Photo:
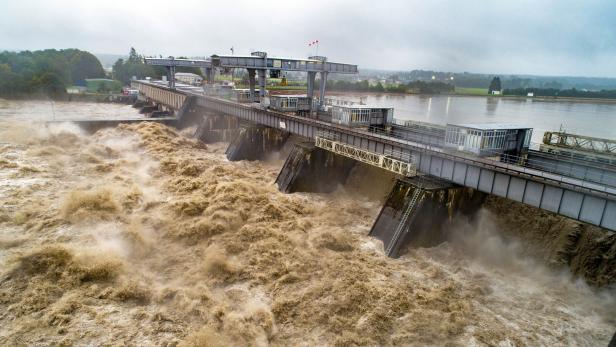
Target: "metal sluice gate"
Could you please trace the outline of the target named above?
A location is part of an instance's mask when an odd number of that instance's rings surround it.
[[[406,160],[397,159],[389,155],[381,154],[340,142],[334,136],[320,133],[315,138],[315,145],[320,148],[361,162],[384,169],[406,177],[417,176],[416,166],[411,156]]]

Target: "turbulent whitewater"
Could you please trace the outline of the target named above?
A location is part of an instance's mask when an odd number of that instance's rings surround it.
[[[238,346],[389,345],[606,345],[616,328],[616,296],[611,288],[593,289],[566,272],[555,270],[519,253],[518,246],[500,237],[495,217],[484,210],[472,225],[461,220],[460,229],[470,229],[463,242],[447,242],[435,248],[410,250],[398,261],[384,256],[381,243],[366,236],[387,192],[362,191],[360,178],[353,177],[354,186],[341,187],[335,194],[281,194],[274,184],[281,162],[228,162],[224,155],[225,144],[204,145],[183,132],[153,123],[124,125],[87,135],[69,123],[52,125],[21,121],[28,113],[20,110],[21,117],[5,117],[0,129],[0,345],[152,345],[171,346],[234,345]],[[74,104],[74,112],[87,115],[89,104]],[[0,114],[12,112],[8,106]]]

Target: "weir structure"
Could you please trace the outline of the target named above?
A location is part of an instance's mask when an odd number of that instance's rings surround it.
[[[370,235],[383,241],[384,249],[387,256],[396,257],[401,249],[405,245],[426,247],[433,246],[445,240],[447,228],[456,214],[471,215],[481,206],[486,194],[473,189],[465,188],[451,182],[428,176],[423,175],[398,179],[395,184],[370,231]]]
[[[236,117],[240,120],[288,132],[316,143],[317,137],[328,138],[335,138],[339,143],[361,149],[368,152],[411,163],[416,169],[417,174],[429,175],[462,186],[527,204],[574,219],[611,230],[616,230],[616,188],[588,175],[584,176],[575,174],[569,175],[540,167],[523,166],[516,163],[501,162],[464,153],[447,150],[431,142],[423,142],[420,137],[407,139],[393,136],[389,132],[378,129],[354,128],[291,114],[273,111],[262,107],[215,98],[177,84],[175,89],[171,89],[165,82],[149,81],[132,81],[133,87],[140,90],[142,96],[152,101],[159,100],[168,104],[175,97],[196,96],[196,105],[215,113]],[[608,168],[588,165],[587,172],[595,172],[602,177],[612,177]]]
[[[195,136],[206,142],[225,140],[231,142],[226,153],[228,160],[263,160],[271,153],[290,152],[275,182],[282,192],[331,192],[344,183],[354,166],[360,163],[380,168],[394,174],[398,178],[369,234],[381,240],[388,256],[396,256],[404,244],[430,246],[442,240],[445,231],[455,214],[472,214],[481,204],[485,196],[493,194],[610,230],[616,230],[616,168],[602,158],[595,161],[581,160],[570,153],[566,156],[545,151],[528,150],[527,143],[532,129],[505,127],[496,128],[468,125],[464,128],[409,121],[401,123],[394,121],[391,109],[360,109],[348,114],[348,122],[333,122],[333,116],[321,113],[325,105],[325,81],[330,73],[357,74],[357,65],[328,62],[324,56],[295,59],[269,57],[266,52],[254,52],[249,56],[213,56],[203,59],[145,58],[148,64],[165,66],[169,72],[168,81],[137,80],[131,82],[132,87],[139,90],[140,98],[164,111],[175,112],[178,126],[199,123]],[[203,88],[176,83],[173,74],[175,68],[182,66],[197,67],[203,69],[208,83],[214,82],[215,70],[246,69],[250,86],[248,98],[229,100],[223,95],[211,95]],[[311,112],[290,113],[281,102],[270,107],[265,102],[267,76],[278,76],[285,71],[303,71],[307,77],[307,97]],[[560,139],[548,144],[563,151],[563,144],[580,149],[590,146],[596,153],[597,139],[573,141],[560,135]],[[491,145],[514,139],[516,148],[488,154]],[[461,150],[470,136],[475,136],[481,149],[479,154]],[[321,77],[321,88],[317,102],[313,102],[316,74]],[[355,118],[367,116],[366,124],[355,124]],[[610,145],[600,144],[602,151],[613,151]],[[260,86],[256,95],[256,83]]]

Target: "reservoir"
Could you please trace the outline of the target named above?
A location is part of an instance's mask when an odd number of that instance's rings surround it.
[[[394,108],[394,118],[402,120],[411,120],[434,123],[444,125],[448,123],[483,123],[487,122],[520,124],[534,128],[532,142],[541,142],[544,131],[557,131],[561,129],[567,132],[583,135],[611,139],[616,138],[616,103],[603,103],[564,101],[547,101],[534,99],[463,96],[371,94],[348,94],[340,97],[348,100],[357,101],[370,105]]]

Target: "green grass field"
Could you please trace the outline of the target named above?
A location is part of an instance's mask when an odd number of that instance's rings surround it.
[[[486,88],[473,88],[455,87],[455,94],[468,95],[481,95],[483,96],[488,95],[488,89]]]

